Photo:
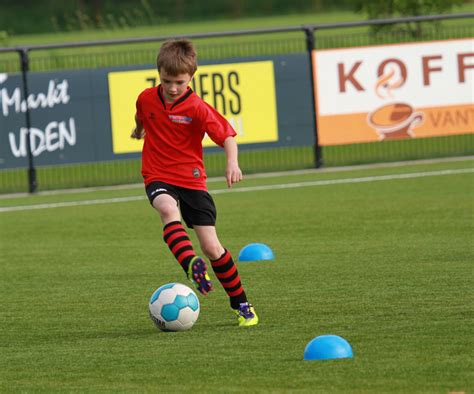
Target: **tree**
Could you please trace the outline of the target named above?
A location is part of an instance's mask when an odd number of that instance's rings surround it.
[[[355,0],[354,5],[357,12],[365,13],[369,19],[375,19],[396,17],[403,16],[417,16],[435,14],[442,14],[451,10],[455,6],[460,5],[465,1],[461,0],[386,0],[382,1],[378,0]],[[421,23],[407,23],[405,26],[411,35],[416,38],[420,37],[422,33]],[[373,27],[373,32],[376,33],[382,30],[393,29],[393,26],[384,26],[380,25]]]

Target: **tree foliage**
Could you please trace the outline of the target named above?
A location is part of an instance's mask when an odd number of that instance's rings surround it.
[[[122,0],[14,0],[0,0],[0,30],[12,35],[60,31],[88,30],[93,29],[113,29],[180,22],[217,19],[236,19],[244,17],[323,12],[338,10],[352,11],[356,10],[367,15],[369,19],[402,15],[418,15],[447,12],[453,6],[470,0]]]
[[[370,19],[379,19],[406,16],[417,16],[448,13],[453,7],[463,4],[464,0],[374,0],[355,0],[354,5],[355,11],[365,14]],[[415,37],[419,37],[422,32],[421,23],[406,23],[405,28]],[[374,33],[387,30],[397,28],[391,25],[379,25],[372,28]]]
[[[0,0],[0,31],[4,31],[10,34],[26,34],[47,32],[98,29],[110,29],[180,22],[219,19],[236,19],[245,17],[260,16],[282,15],[339,10],[352,10],[352,0],[198,0],[57,0]]]

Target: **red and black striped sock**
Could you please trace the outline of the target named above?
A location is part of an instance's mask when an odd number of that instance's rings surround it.
[[[212,267],[216,275],[224,289],[230,298],[231,307],[234,309],[238,309],[240,303],[247,302],[247,298],[243,287],[240,280],[240,275],[229,251],[225,250],[224,254],[218,260],[211,260]]]
[[[164,226],[163,231],[163,238],[166,243],[171,251],[186,273],[188,269],[191,259],[196,255],[193,248],[191,241],[185,229],[180,221],[175,221],[169,223]]]

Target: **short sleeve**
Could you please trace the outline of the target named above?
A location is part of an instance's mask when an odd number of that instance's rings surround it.
[[[208,134],[212,141],[223,148],[225,139],[229,137],[234,137],[237,135],[235,131],[227,120],[218,112],[211,106],[202,100],[198,110],[199,119],[202,131]]]

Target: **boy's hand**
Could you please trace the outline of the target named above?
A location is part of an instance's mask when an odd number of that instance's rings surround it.
[[[140,140],[141,139],[145,136],[145,131],[143,125],[140,120],[137,113],[136,113],[134,118],[135,122],[135,126],[133,130],[132,129],[131,138],[132,138]]]
[[[131,138],[138,139],[138,140],[143,138],[145,136],[145,132],[143,128],[139,129],[135,127],[132,131],[131,136]]]
[[[236,183],[241,181],[243,177],[241,169],[239,167],[238,163],[232,162],[227,164],[226,173],[226,177],[227,185],[230,189],[231,188],[233,183]]]

